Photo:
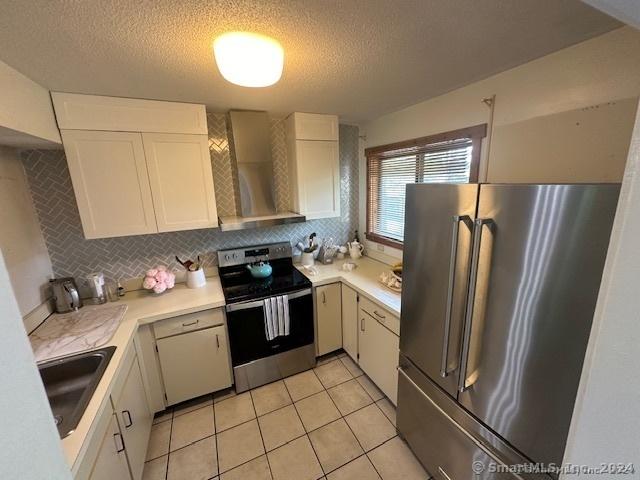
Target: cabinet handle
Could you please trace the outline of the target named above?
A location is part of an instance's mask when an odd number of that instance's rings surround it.
[[[216,334],[216,342],[218,350],[220,347],[219,336],[220,335]]]
[[[199,323],[199,319],[196,320],[196,321],[188,323],[183,323],[182,326],[185,327],[196,325]]]
[[[322,300],[323,304],[326,304],[326,296],[324,290],[322,293]]]
[[[128,428],[132,426],[133,424],[131,413],[129,410],[124,410],[123,409],[122,414],[124,418],[125,414],[127,418],[125,420],[129,422],[127,423],[129,424],[125,423],[125,428]]]
[[[451,478],[447,473],[442,467],[438,466],[438,470],[447,480],[451,480]]]
[[[378,312],[377,310],[373,310],[375,311],[373,312],[377,317],[381,319],[385,319],[386,317]]]
[[[361,318],[361,331],[365,332],[365,318],[363,318],[365,317]]]
[[[125,449],[124,439],[120,433],[114,433],[114,442],[116,446],[116,453],[121,453],[126,450]],[[118,446],[118,440],[117,442],[118,437],[120,439],[120,443],[121,447]]]

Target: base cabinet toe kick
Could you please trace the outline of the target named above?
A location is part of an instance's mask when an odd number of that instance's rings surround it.
[[[405,357],[401,356],[399,365],[397,429],[426,469],[434,478],[444,480],[454,480],[551,479],[555,477],[541,473],[528,473],[525,469],[535,463],[522,455],[470,415],[459,408],[451,398],[425,376]]]

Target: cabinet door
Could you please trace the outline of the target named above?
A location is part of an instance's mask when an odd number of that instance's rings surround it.
[[[127,456],[134,480],[141,480],[153,418],[148,407],[138,360],[135,358],[126,380],[120,397],[115,404],[116,415],[125,441]]]
[[[163,132],[197,134],[207,134],[207,124],[205,106],[196,104],[91,95],[55,92],[51,92],[54,107],[58,124],[61,129],[143,132]]]
[[[158,228],[159,232],[164,232],[216,227],[218,223],[211,163],[206,135],[162,134],[143,133],[142,135]]]
[[[62,130],[62,134],[67,160],[85,236],[89,239],[153,233],[158,233],[141,135],[137,133],[91,131],[68,131]]]
[[[398,375],[397,371],[399,352],[399,337],[382,325],[360,308],[359,313],[360,324],[359,337],[359,364],[362,369],[390,400],[393,404],[397,405],[397,391]]]
[[[167,404],[170,405],[231,386],[231,376],[227,340],[224,326],[218,326],[157,340],[158,353],[165,387]]]
[[[302,140],[329,140],[338,141],[338,117],[334,115],[317,114],[296,112],[292,114],[291,122],[293,122],[295,130],[295,138]]]
[[[342,299],[342,336],[343,348],[357,363],[358,355],[358,294],[352,289],[343,284],[341,285]]]
[[[298,204],[299,213],[304,215],[309,219],[328,218],[340,216],[340,183],[339,170],[338,143],[334,141],[314,141],[296,140],[296,161]]]
[[[323,355],[341,348],[342,346],[342,323],[341,300],[341,292],[339,283],[316,287],[316,302],[317,340],[316,342],[318,355]]]
[[[90,476],[90,480],[113,480],[118,479],[127,480],[131,479],[124,448],[125,445],[118,426],[115,415],[113,415],[106,433],[100,447]]]

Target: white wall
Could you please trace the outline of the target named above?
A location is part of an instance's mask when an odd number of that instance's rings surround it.
[[[6,265],[21,314],[24,316],[31,312],[46,300],[48,295],[47,283],[53,274],[49,256],[40,227],[26,179],[25,173],[17,150],[0,146],[0,248],[4,253]]]
[[[627,128],[609,141],[616,144],[615,154],[590,155],[581,159],[581,171],[588,173],[580,181],[604,181],[622,173],[636,102],[628,99],[640,96],[640,32],[630,27],[624,27],[562,50],[446,94],[381,117],[362,126],[362,131],[366,136],[366,147],[374,146],[489,122],[490,110],[481,100],[496,94],[493,126],[498,133],[503,128],[543,117],[556,118],[565,112],[591,117],[585,108],[614,101],[624,111],[621,123]],[[523,156],[520,164],[499,162],[492,169],[492,152],[487,152],[488,142],[484,141],[483,146],[481,171],[488,170],[488,177],[480,180],[491,181],[522,181],[531,175],[531,162]],[[553,159],[533,166],[535,177],[528,181],[541,181],[548,177],[554,181],[577,181],[575,162],[558,163]],[[379,256],[377,245],[367,241],[369,255]],[[363,207],[360,211],[360,229],[365,230],[366,212]],[[398,258],[402,253],[385,246],[384,253]],[[361,159],[361,176],[366,175],[365,160]],[[361,196],[367,194],[361,179]],[[614,110],[600,110],[599,114],[605,115]]]
[[[9,145],[33,146],[50,147],[61,144],[61,140],[55,119],[49,91],[4,63],[0,61],[0,144]]]
[[[622,188],[604,273],[567,444],[564,461],[577,465],[597,466],[602,462],[635,463],[635,475],[619,475],[626,478],[640,478],[640,416],[637,409],[640,404],[640,289],[640,208],[640,115],[639,111]],[[614,475],[595,475],[583,477],[597,478],[614,477]]]
[[[47,479],[56,480],[71,480],[71,475],[63,456],[60,440],[26,334],[20,316],[1,251],[0,252],[0,340],[0,420],[0,477],[4,479],[37,480]]]
[[[640,209],[640,103],[632,140],[602,283],[567,443],[564,462],[593,465],[602,462],[634,463],[634,475],[623,475],[627,478],[640,478],[640,417],[636,409],[640,402],[640,348],[640,325],[638,313],[640,309],[640,286],[638,282],[640,270]],[[640,4],[635,0],[613,2],[609,0],[587,0],[593,5],[640,28]],[[590,478],[615,477],[610,475],[580,475]],[[565,475],[562,480],[576,477]]]

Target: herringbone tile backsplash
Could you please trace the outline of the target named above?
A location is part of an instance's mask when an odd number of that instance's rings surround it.
[[[293,245],[313,231],[320,237],[333,237],[337,242],[344,243],[358,226],[358,127],[340,125],[339,136],[341,186],[341,218],[314,220],[304,223],[235,232],[222,232],[218,229],[211,229],[89,240],[84,238],[64,151],[32,150],[23,152],[23,163],[56,277],[71,276],[81,279],[93,272],[103,272],[107,278],[124,280],[142,276],[145,270],[157,264],[164,264],[178,271],[179,266],[174,259],[174,255],[191,258],[201,254],[207,266],[217,265],[216,250],[280,241],[290,241]],[[231,160],[225,114],[208,114],[209,142],[219,216],[232,215],[239,211],[237,188],[237,174]],[[277,209],[288,210],[289,198],[284,123],[280,120],[273,120],[271,126]]]

